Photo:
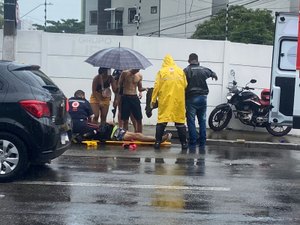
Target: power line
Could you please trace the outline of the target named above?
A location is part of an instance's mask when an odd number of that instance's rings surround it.
[[[174,17],[178,17],[184,15],[186,15],[186,12],[182,13],[174,15],[163,17],[161,17],[160,20],[165,22],[166,24],[169,20],[169,22],[177,22],[175,21],[174,21]],[[221,3],[216,5],[208,7],[207,7],[200,9],[195,10],[190,12],[191,14],[198,13],[203,11],[208,10],[215,8],[217,8],[221,6],[226,6],[226,3]],[[150,19],[152,20],[143,21],[143,24],[152,24],[153,22],[157,22],[159,19]],[[133,27],[134,26],[130,24],[128,25],[123,25],[123,28]],[[235,0],[237,1],[233,1],[232,4],[237,3],[241,3],[241,0]],[[254,2],[259,1],[261,0],[254,0],[256,1],[251,0],[250,2]],[[193,22],[197,21],[197,18],[198,18],[199,21],[199,17],[197,17],[194,21],[193,19]],[[187,25],[188,23],[189,25],[189,21],[185,21]],[[158,31],[154,31],[153,33],[158,33]],[[177,2],[179,1],[175,0],[173,0]],[[243,0],[246,1],[250,1],[248,0]],[[181,26],[185,25],[185,23],[182,25]],[[243,4],[245,4],[244,2]],[[190,17],[192,17],[191,15]],[[207,18],[206,16],[205,18]],[[211,14],[210,15],[211,17]],[[200,19],[201,21],[201,18]]]
[[[178,27],[186,24],[194,22],[200,20],[211,17],[211,15],[207,15],[209,16],[200,17],[202,18],[197,18],[197,19],[182,23],[169,27],[159,30],[162,31],[163,31]],[[147,34],[142,34],[142,36],[148,35],[151,34],[151,35],[158,32],[158,31],[153,31],[155,32],[145,33]]]

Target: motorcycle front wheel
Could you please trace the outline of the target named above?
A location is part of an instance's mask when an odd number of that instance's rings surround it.
[[[209,126],[210,128],[215,131],[220,131],[224,129],[229,123],[232,116],[232,111],[230,107],[218,107],[220,108],[215,108],[211,113],[209,117],[209,122],[208,120]]]
[[[266,126],[267,131],[274,136],[283,136],[287,134],[291,131],[292,127],[288,126],[276,125],[271,125],[269,122]]]

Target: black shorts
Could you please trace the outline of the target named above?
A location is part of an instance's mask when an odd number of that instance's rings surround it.
[[[121,100],[121,120],[128,120],[131,112],[136,120],[140,120],[142,119],[142,115],[141,106],[140,100],[137,95],[122,95]]]

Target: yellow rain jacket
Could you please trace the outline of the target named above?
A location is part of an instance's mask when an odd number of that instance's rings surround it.
[[[186,114],[185,113],[185,89],[187,85],[187,82],[185,74],[181,68],[176,65],[171,55],[166,55],[163,61],[162,67],[157,74],[152,95],[151,103],[154,104],[155,101],[158,100],[158,123],[171,122],[181,123],[185,123]]]

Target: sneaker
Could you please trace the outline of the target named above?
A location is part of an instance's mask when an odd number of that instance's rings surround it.
[[[76,134],[72,139],[73,143],[77,143],[75,144],[80,143],[84,140],[83,139],[82,136],[80,134]]]
[[[154,147],[154,149],[160,149],[160,143],[159,142],[155,142]]]

